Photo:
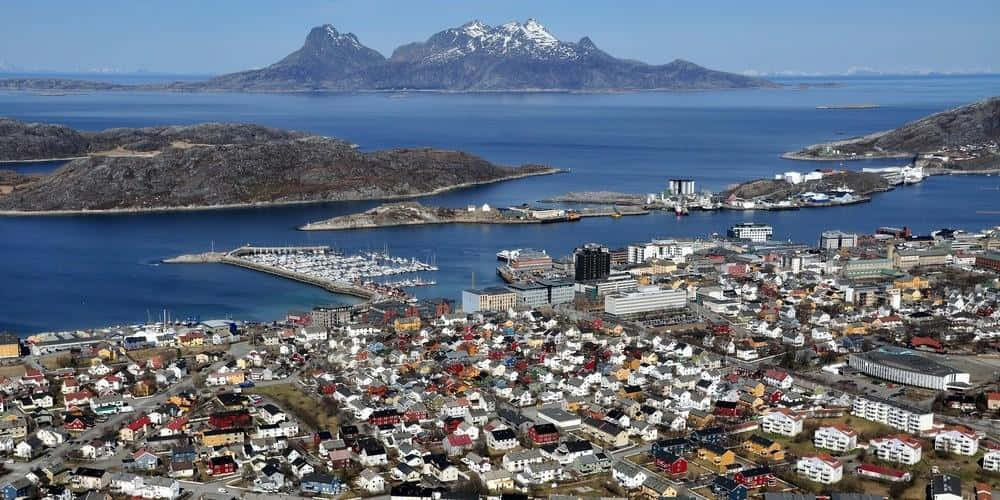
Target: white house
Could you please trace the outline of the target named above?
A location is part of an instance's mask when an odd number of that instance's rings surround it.
[[[869,442],[869,450],[875,452],[877,457],[882,460],[900,463],[908,465],[913,465],[917,463],[921,460],[922,452],[922,446],[918,440],[903,434],[890,436],[874,439]]]
[[[621,486],[627,490],[635,490],[640,488],[647,478],[647,474],[643,470],[624,460],[621,460],[614,463],[612,467],[612,476]]]
[[[818,448],[827,449],[839,452],[845,452],[857,448],[857,432],[850,428],[844,425],[835,425],[833,426],[826,426],[817,428],[814,434],[814,446]]]
[[[979,446],[979,438],[975,431],[964,427],[954,427],[940,432],[935,438],[935,450],[938,450],[961,455],[971,456],[977,453]]]
[[[982,468],[987,471],[1000,472],[1000,449],[993,449],[988,451],[983,455],[982,462]]]
[[[843,463],[827,454],[820,454],[818,455],[805,456],[797,460],[795,470],[797,474],[806,478],[811,481],[823,484],[833,484],[839,482],[843,476]]]
[[[802,432],[804,416],[785,408],[778,408],[765,415],[761,419],[761,427],[765,432],[789,436],[794,436]]]

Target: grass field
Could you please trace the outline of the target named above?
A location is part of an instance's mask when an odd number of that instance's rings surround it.
[[[316,398],[303,392],[295,384],[289,383],[253,388],[245,391],[246,394],[257,394],[272,399],[287,411],[292,413],[303,423],[316,430],[328,430],[335,434],[339,431],[339,420],[336,414],[329,410]]]
[[[6,377],[15,378],[23,376],[25,373],[25,368],[23,364],[14,364],[16,365],[4,366],[0,366],[0,377]]]

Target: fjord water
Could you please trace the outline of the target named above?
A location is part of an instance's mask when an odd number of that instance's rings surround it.
[[[569,191],[608,190],[646,193],[662,190],[668,177],[694,177],[699,188],[722,189],[729,184],[786,171],[838,166],[834,164],[782,161],[778,154],[810,144],[896,127],[909,120],[999,93],[1000,76],[960,77],[847,78],[839,88],[620,94],[250,94],[98,93],[58,96],[0,92],[0,115],[28,121],[59,123],[87,130],[218,121],[253,122],[349,139],[365,150],[426,146],[465,150],[503,164],[540,163],[571,169],[570,173],[458,190],[420,200],[425,204],[459,207],[474,203],[504,206],[534,201]],[[597,241],[616,246],[657,237],[703,236],[723,232],[734,222],[755,221],[774,224],[776,238],[813,243],[822,230],[834,228],[870,232],[880,225],[908,225],[921,233],[946,226],[974,229],[1000,224],[1000,217],[976,212],[1000,210],[1000,176],[947,176],[879,195],[871,203],[838,208],[777,212],[694,213],[682,219],[662,213],[639,217],[589,219],[570,224],[515,226],[450,225],[337,232],[299,232],[294,227],[310,221],[371,208],[379,202],[351,202],[269,208],[106,216],[0,217],[0,329],[26,333],[144,321],[168,309],[173,317],[276,319],[291,309],[352,300],[301,284],[221,265],[157,265],[160,259],[183,253],[228,248],[247,243],[274,245],[326,244],[348,251],[385,248],[397,255],[436,260],[441,271],[423,276],[439,285],[414,290],[417,295],[457,298],[474,276],[476,285],[495,283],[495,251],[506,248],[538,247],[560,256],[582,242]],[[876,103],[882,107],[868,110],[816,110],[816,105]],[[35,172],[56,168],[58,164],[28,164],[0,167]],[[900,161],[871,161],[869,165],[895,164]],[[785,80],[794,85],[815,80]]]

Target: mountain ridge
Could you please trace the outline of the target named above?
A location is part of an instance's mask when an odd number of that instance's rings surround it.
[[[753,88],[772,88],[782,86],[763,79],[708,69],[683,59],[676,59],[663,65],[653,65],[634,60],[617,58],[603,51],[587,35],[575,43],[560,40],[534,18],[522,23],[512,21],[494,27],[477,20],[437,32],[425,40],[400,45],[387,57],[363,44],[355,33],[343,33],[329,23],[310,29],[302,46],[278,61],[263,68],[225,74],[201,82],[175,82],[164,85],[125,86],[140,90],[208,91],[352,91],[375,90],[482,91],[546,91],[687,90]],[[123,90],[122,86],[72,80],[38,79],[0,80],[0,89],[53,89]]]

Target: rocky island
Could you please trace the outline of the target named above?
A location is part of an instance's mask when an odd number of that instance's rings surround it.
[[[381,205],[360,213],[344,215],[305,224],[298,229],[306,231],[325,231],[359,229],[415,225],[456,224],[534,224],[568,222],[575,222],[584,217],[616,217],[649,214],[648,210],[633,207],[627,208],[570,210],[553,208],[533,208],[527,205],[505,209],[496,209],[487,205],[462,208],[449,208],[425,206],[415,202],[400,202]]]
[[[438,32],[424,41],[400,45],[388,58],[363,44],[355,34],[342,32],[328,24],[315,27],[309,33],[302,47],[275,63],[263,68],[222,75],[205,81],[135,86],[52,78],[0,80],[0,89],[65,91],[70,90],[110,91],[127,90],[289,92],[377,90],[475,91],[576,91],[774,88],[782,86],[762,79],[708,69],[681,59],[658,65],[614,57],[603,51],[587,36],[574,43],[560,40],[539,22],[530,19],[523,23],[511,22],[496,26],[474,21]]]
[[[512,167],[496,165],[478,157],[461,152],[432,149],[395,149],[368,153],[343,140],[253,125],[212,123],[196,125],[84,132],[58,125],[29,124],[11,120],[0,120],[0,160],[31,160],[76,157],[49,175],[28,178],[5,175],[18,184],[0,196],[0,211],[7,214],[122,212],[215,208],[351,200],[405,198],[431,194],[462,187],[558,172],[560,170],[539,165]]]
[[[800,151],[786,153],[782,156],[787,159],[840,161],[879,158],[912,158],[916,167],[923,167],[929,173],[967,173],[990,172],[1000,169],[1000,97],[993,97],[988,99],[931,115],[893,130],[879,132],[855,138],[809,146]]]

